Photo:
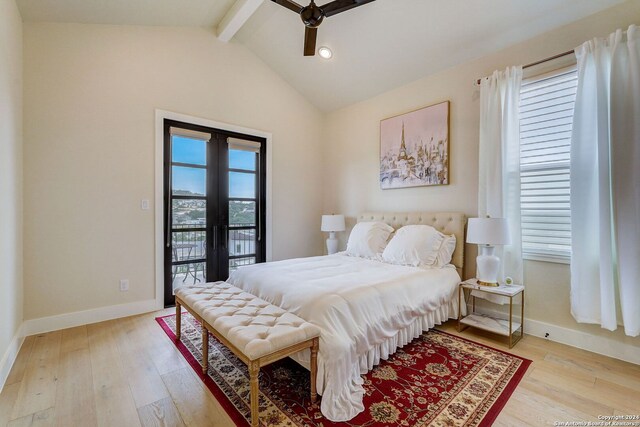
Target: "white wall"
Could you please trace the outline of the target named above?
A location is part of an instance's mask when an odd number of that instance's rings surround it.
[[[367,210],[394,211],[430,211],[451,210],[463,212],[470,216],[477,216],[478,143],[479,137],[479,89],[474,86],[474,81],[508,65],[525,64],[572,49],[592,37],[607,35],[618,28],[625,28],[632,23],[640,24],[640,2],[633,0],[499,52],[408,84],[368,100],[328,114],[325,130],[325,176],[324,211],[347,214],[353,221],[358,213]],[[446,100],[451,100],[450,151],[450,186],[381,190],[378,183],[379,163],[379,120]],[[626,337],[620,330],[613,333],[602,330],[597,326],[578,324],[571,318],[569,300],[570,279],[568,266],[541,262],[527,262],[525,266],[525,281],[527,288],[527,316],[538,321],[634,345],[640,347],[640,341]],[[469,278],[475,274],[475,249],[467,245],[466,274]]]
[[[273,259],[313,255],[322,247],[319,223],[322,202],[321,131],[323,115],[244,46],[219,42],[211,31],[199,28],[186,28],[24,23],[25,58],[25,301],[25,319],[31,319],[154,298],[154,212],[140,210],[140,199],[154,199],[154,110],[160,109],[270,132],[273,136]],[[122,294],[117,287],[120,278],[130,279],[130,291]]]
[[[0,308],[0,389],[4,383],[3,370],[6,361],[12,359],[17,341],[12,341],[17,333],[23,318],[22,247],[22,83],[22,21],[14,0],[0,0],[0,300],[3,304]]]

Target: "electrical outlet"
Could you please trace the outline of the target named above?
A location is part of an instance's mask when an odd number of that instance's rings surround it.
[[[150,206],[149,200],[148,199],[145,199],[141,200],[141,209],[144,210],[149,210]]]
[[[549,338],[550,334],[549,333],[545,333],[544,339],[545,338]]]
[[[129,291],[129,280],[127,279],[121,279],[120,282],[120,291],[123,292]]]

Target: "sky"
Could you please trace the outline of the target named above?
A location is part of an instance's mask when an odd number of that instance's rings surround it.
[[[204,141],[174,136],[172,140],[172,162],[206,165],[206,142]],[[173,166],[172,173],[173,189],[186,190],[198,194],[206,195],[206,169]],[[229,197],[255,198],[254,185],[255,175],[235,172],[229,172]],[[236,150],[229,150],[229,168],[255,170],[255,153]]]

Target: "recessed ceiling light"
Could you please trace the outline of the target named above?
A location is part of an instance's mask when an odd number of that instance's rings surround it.
[[[321,47],[320,47],[318,51],[319,55],[324,59],[331,59],[333,55],[331,49],[325,46]]]

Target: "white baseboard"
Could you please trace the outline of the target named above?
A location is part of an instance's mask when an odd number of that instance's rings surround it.
[[[28,320],[24,322],[22,327],[24,336],[26,336],[79,326],[94,323],[155,311],[161,309],[155,299],[141,301],[104,307],[40,318]]]
[[[1,393],[3,388],[15,361],[19,351],[24,341],[24,335],[23,330],[24,322],[18,329],[12,339],[8,348],[0,361],[0,391]]]
[[[539,321],[525,318],[525,333],[531,335],[585,350],[639,365],[640,365],[640,347],[635,346],[605,337],[554,325]],[[549,336],[545,337],[548,332]]]
[[[621,342],[604,336],[594,335],[584,332],[551,324],[536,320],[530,319],[525,317],[525,334],[534,336],[574,347],[628,362],[640,365],[640,347],[627,344]],[[505,317],[505,313],[485,307],[476,307],[476,312],[503,318]]]

